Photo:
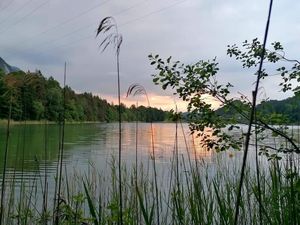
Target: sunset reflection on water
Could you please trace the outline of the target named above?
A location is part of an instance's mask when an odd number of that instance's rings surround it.
[[[169,160],[174,154],[176,150],[176,123],[153,123],[152,127],[153,133],[151,134],[151,123],[142,123],[138,125],[138,138],[137,138],[139,154],[143,157],[147,156],[152,154],[152,146],[151,135],[153,135],[154,145],[154,149],[155,155],[157,160],[162,161]],[[178,154],[182,157],[188,157],[188,153],[191,159],[199,159],[212,157],[214,151],[210,151],[201,144],[201,137],[197,138],[195,134],[192,135],[189,129],[187,124],[177,124],[177,144]],[[136,130],[134,125],[128,123],[123,126],[127,126],[123,135],[123,145],[127,154],[130,153],[134,154],[132,146],[135,146],[135,134]],[[207,131],[208,136],[210,131]]]
[[[75,168],[82,172],[88,170],[89,165],[92,163],[100,170],[107,171],[112,160],[118,158],[118,123],[96,123],[94,124],[67,124],[65,128],[64,159],[65,166],[72,170]],[[51,177],[55,173],[59,139],[58,138],[58,125],[49,125],[48,146],[48,151],[47,158],[45,161],[44,149],[45,145],[44,141],[44,126],[40,125],[27,125],[26,142],[24,148],[24,156],[18,153],[18,141],[19,133],[23,133],[23,126],[13,126],[11,132],[11,138],[10,151],[8,157],[8,173],[19,174],[15,171],[23,171],[30,179],[35,179],[35,174],[40,169],[34,165],[35,156],[39,161],[41,168],[47,167],[47,172]],[[130,168],[135,165],[136,154],[138,162],[147,166],[152,159],[151,123],[122,123],[122,161]],[[153,123],[153,135],[155,160],[160,166],[168,169],[174,159],[176,152],[176,123]],[[182,162],[183,157],[186,163],[189,158],[194,161],[195,159],[200,160],[210,161],[215,154],[214,151],[209,151],[201,145],[201,139],[192,135],[186,123],[177,125],[177,145],[179,160]],[[2,127],[1,133],[4,133],[6,127]],[[24,158],[24,163],[19,163],[23,156]],[[0,169],[4,166],[0,164]],[[25,165],[22,169],[20,165]],[[41,175],[45,172],[41,170]],[[16,177],[17,181],[20,178]],[[136,139],[136,133],[138,134]]]

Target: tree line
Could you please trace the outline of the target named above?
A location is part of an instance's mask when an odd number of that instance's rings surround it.
[[[22,71],[14,72],[6,75],[0,68],[0,119],[4,119],[8,118],[9,110],[11,105],[11,118],[18,121],[23,120],[39,120],[60,121],[63,116],[66,121],[93,121],[110,122],[118,120],[117,105],[110,104],[105,100],[90,93],[76,94],[68,85],[64,88],[60,86],[59,82],[52,77],[46,78],[40,71],[30,72],[26,73]],[[137,107],[134,105],[127,107],[123,104],[121,105],[122,113],[122,117],[123,121],[134,121],[136,120],[148,122],[153,121],[164,121],[168,119],[170,113],[160,109],[142,106]],[[63,96],[65,91],[65,101]]]
[[[265,121],[270,124],[278,125],[291,124],[299,124],[300,118],[300,93],[296,92],[294,96],[283,100],[266,100],[262,102],[256,106],[256,112],[257,116]],[[226,119],[232,119],[237,123],[247,123],[247,119],[241,116],[240,112],[245,112],[249,113],[251,105],[239,100],[235,100],[224,106],[216,110],[216,113]]]

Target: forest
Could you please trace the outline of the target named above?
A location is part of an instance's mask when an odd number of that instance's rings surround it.
[[[266,100],[262,102],[256,106],[256,111],[258,116],[269,123],[275,125],[292,124],[296,125],[299,124],[300,118],[299,112],[300,110],[300,97],[299,93],[295,93],[294,97],[290,97],[282,100]],[[246,103],[239,100],[234,100],[230,105],[226,105],[216,110],[216,113],[221,117],[229,119],[229,118],[234,119],[236,123],[241,123],[246,124],[247,120],[241,116],[240,111],[249,112],[251,108],[249,104]],[[234,107],[231,106],[234,105]]]
[[[10,106],[12,110],[11,116],[15,121],[28,120],[38,120],[59,121],[65,107],[64,115],[65,121],[91,121],[112,122],[118,120],[118,106],[107,102],[106,100],[87,92],[78,94],[67,85],[65,89],[65,103],[63,96],[64,90],[56,80],[52,77],[46,78],[40,71],[28,72],[19,71],[6,74],[0,69],[0,119],[7,119]],[[267,119],[270,124],[295,124],[299,122],[300,98],[300,94],[295,94],[294,96],[283,100],[266,100],[257,105],[257,113]],[[172,112],[167,112],[153,107],[137,106],[133,105],[128,107],[121,103],[122,115],[122,121],[133,121],[137,120],[146,122],[157,121],[167,121],[171,120]],[[243,108],[244,111],[249,111],[250,107],[247,103],[237,100],[233,103],[238,107],[233,108],[227,105],[216,110],[217,114],[224,118],[234,118],[237,123],[246,123],[246,121],[235,108]]]
[[[76,93],[68,86],[62,88],[59,83],[52,77],[46,78],[40,71],[28,72],[19,71],[6,74],[0,69],[0,119],[4,119],[8,118],[9,110],[11,105],[11,118],[16,121],[25,120],[37,120],[60,121],[63,114],[66,121],[93,121],[110,122],[118,120],[118,106],[109,103],[105,100],[90,93]],[[170,113],[156,108],[141,106],[137,107],[134,105],[127,107],[123,104],[121,106],[123,121],[133,121],[137,120],[146,122],[163,121],[167,120]]]

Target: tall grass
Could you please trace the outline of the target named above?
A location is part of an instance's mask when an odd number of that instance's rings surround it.
[[[6,136],[4,152],[3,165],[2,179],[1,186],[1,196],[0,215],[0,225],[2,225],[3,219],[4,210],[5,192],[6,184],[5,186],[6,180],[6,175],[7,163],[7,159],[9,147],[10,126],[11,115],[12,111],[12,95],[11,93],[10,101],[8,117],[6,131]]]
[[[48,199],[48,170],[47,166],[48,148],[48,123],[45,119],[44,130],[44,178],[43,197],[43,203],[42,220],[42,224],[47,225],[47,217]]]
[[[64,147],[65,127],[65,120],[66,100],[66,62],[64,65],[64,75],[63,102],[63,108],[60,116],[59,127],[60,131],[59,140],[59,149],[57,171],[57,180],[58,178],[57,185],[57,193],[55,189],[55,199],[57,196],[57,199],[55,207],[56,207],[55,214],[55,224],[58,225],[59,223],[60,206],[61,202],[61,189],[63,173],[63,165],[64,151]]]
[[[160,224],[234,224],[235,206],[239,182],[237,178],[240,174],[238,158],[226,158],[222,153],[214,158],[213,165],[198,158],[196,150],[193,162],[190,157],[190,149],[187,143],[187,138],[183,135],[185,146],[187,152],[186,156],[180,155],[178,132],[178,124],[174,124],[174,153],[172,161],[169,165],[170,170],[167,174],[168,181],[158,176],[159,172],[155,170],[151,176],[143,164],[138,165],[137,158],[133,170],[122,165],[122,192],[123,202],[122,223],[127,224],[158,224],[158,217]],[[37,172],[34,179],[29,186],[24,183],[20,194],[21,198],[16,198],[18,191],[15,187],[15,180],[11,181],[6,197],[2,199],[5,209],[3,216],[3,224],[85,224],[120,224],[118,167],[118,161],[113,158],[110,164],[110,171],[104,176],[91,163],[87,173],[73,172],[67,172],[66,166],[61,178],[61,185],[59,211],[50,204],[39,203],[40,199],[50,197],[45,182],[40,173],[41,167],[37,158],[35,162]],[[299,190],[300,178],[297,157],[291,154],[284,156],[282,160],[273,159],[268,162],[261,157],[255,151],[255,168],[250,165],[245,166],[245,178],[241,196],[239,224],[272,224],[277,225],[299,224],[300,218],[300,194]],[[258,150],[258,135],[255,135],[255,150]],[[288,141],[281,140],[280,144],[290,145]],[[53,220],[52,215],[58,216],[58,220]],[[59,183],[56,178],[53,183]],[[292,132],[293,137],[298,135]],[[157,212],[158,203],[160,208]]]
[[[122,175],[121,170],[122,164],[121,166],[122,154],[122,128],[121,105],[121,96],[120,89],[121,91],[120,76],[120,58],[119,60],[120,54],[121,46],[123,39],[121,34],[119,34],[117,23],[115,21],[113,17],[104,17],[106,18],[102,19],[98,27],[96,36],[102,35],[106,35],[100,44],[103,52],[109,45],[113,45],[116,51],[116,60],[117,74],[118,106],[118,110],[119,132],[119,163],[118,167],[119,189],[119,212],[120,210],[119,224],[123,225],[123,208],[122,185]]]
[[[156,159],[155,148],[154,137],[153,122],[153,118],[151,118],[150,121],[150,126],[151,132],[150,130],[151,138],[151,146],[152,152],[151,157],[153,164],[154,180],[155,190],[156,208],[156,212],[157,224],[160,224],[160,218],[159,199],[159,195],[157,179]],[[127,93],[127,96],[132,95],[134,96],[139,95],[141,94],[145,96],[149,107],[151,106],[150,103],[148,95],[146,89],[141,85],[136,83],[129,86]]]
[[[192,168],[185,172],[185,179],[181,180],[179,192],[175,175],[171,177],[172,186],[168,185],[169,181],[159,180],[161,184],[159,190],[159,201],[162,202],[163,207],[160,213],[161,224],[208,224],[233,224],[237,186],[239,181],[236,179],[240,172],[234,158],[230,159],[235,168],[223,162],[224,158],[220,155],[216,159],[213,169],[209,163],[202,161],[198,161],[198,169],[193,162]],[[275,159],[267,166],[261,166],[259,173],[261,184],[261,197],[263,205],[263,210],[259,210],[258,199],[257,174],[250,166],[246,166],[245,173],[246,173],[243,193],[241,197],[240,214],[239,220],[240,224],[268,224],[281,225],[298,224],[300,220],[299,175],[294,174],[299,165],[292,161],[292,171],[290,159],[277,164]],[[113,159],[110,163],[111,167],[109,175],[104,176],[91,165],[88,174],[81,174],[75,171],[64,175],[62,182],[62,196],[70,196],[61,198],[59,224],[117,224],[119,215],[118,204],[118,162]],[[140,165],[137,188],[134,180],[136,179],[134,170],[129,170],[124,166],[122,167],[123,187],[123,224],[157,224],[155,208],[156,201],[153,197],[154,185],[154,177],[144,173],[144,165]],[[33,181],[31,187],[23,189],[24,199],[14,199],[14,189],[10,189],[11,193],[10,197],[5,199],[4,205],[10,205],[10,213],[6,212],[3,218],[4,224],[51,224],[49,218],[42,213],[44,209],[38,205],[39,196],[35,187],[38,186],[37,178]],[[186,165],[185,158],[180,158],[181,163]],[[23,207],[16,211],[21,200]],[[50,205],[47,210],[50,214],[52,209]],[[176,168],[170,171],[175,174]],[[134,200],[138,196],[138,201]]]
[[[135,200],[134,205],[135,203],[136,211],[136,215],[135,213],[136,218],[136,222],[138,221],[138,217],[139,217],[137,205],[138,204],[138,200],[142,200],[141,199],[138,192],[138,151],[139,139],[138,141],[139,135],[139,114],[138,110],[139,104],[138,106],[138,101],[136,103],[135,120],[136,120],[135,123],[135,162],[134,167],[135,179],[134,178],[135,185],[135,189],[137,193],[136,192]],[[129,86],[126,97],[129,97],[131,93],[130,92],[130,88]]]

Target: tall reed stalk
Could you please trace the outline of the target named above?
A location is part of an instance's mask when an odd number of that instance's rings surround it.
[[[135,200],[136,218],[136,224],[138,224],[138,215],[139,217],[138,210],[138,194],[137,196],[138,188],[138,137],[139,131],[138,133],[139,127],[139,119],[138,106],[138,101],[137,100],[136,105],[135,120],[136,118],[135,125],[135,166],[134,170],[135,176],[134,175],[135,189]],[[129,97],[129,94],[128,91],[126,97]]]
[[[4,209],[5,191],[6,185],[5,186],[6,178],[7,160],[8,153],[9,147],[10,128],[10,124],[12,111],[12,93],[10,93],[10,101],[8,117],[7,125],[6,130],[6,136],[5,145],[3,162],[4,162],[2,175],[1,192],[1,196],[0,215],[0,225],[4,224],[3,223]]]
[[[157,178],[156,159],[155,152],[155,148],[153,124],[153,119],[151,114],[150,122],[151,136],[151,143],[152,153],[151,157],[153,162],[154,182],[155,190],[156,208],[157,220],[157,224],[160,224],[160,217],[159,200],[159,196]],[[136,83],[129,86],[127,93],[127,96],[131,95],[135,96],[141,94],[145,96],[147,101],[148,107],[150,107],[150,103],[148,95],[145,89],[142,85]]]
[[[65,128],[65,118],[66,98],[66,63],[65,61],[64,68],[64,77],[63,100],[63,107],[62,114],[60,120],[61,134],[60,141],[59,166],[58,184],[57,197],[58,199],[56,203],[56,209],[55,224],[58,225],[59,223],[59,216],[61,197],[61,191],[62,179],[63,173],[62,175],[63,167],[64,148]]]
[[[24,207],[23,203],[24,195],[24,191],[23,189],[25,188],[24,181],[24,166],[25,156],[26,138],[26,125],[27,127],[26,118],[27,109],[26,102],[26,97],[25,93],[26,89],[26,76],[24,76],[22,80],[22,84],[23,84],[21,97],[22,101],[22,111],[20,117],[23,122],[22,123],[23,127],[22,128],[22,144],[21,149],[22,147],[21,168],[21,179],[20,183],[21,183],[19,195],[20,202],[18,208],[19,212],[21,212],[22,208],[23,207]],[[18,224],[20,224],[21,219],[22,218],[18,217]]]
[[[47,225],[47,220],[46,216],[48,205],[48,170],[47,166],[48,150],[48,124],[46,119],[45,118],[44,125],[45,129],[44,130],[44,167],[44,182],[43,199],[43,206],[42,213],[43,219],[42,219],[44,224]]]
[[[246,166],[247,158],[249,148],[251,133],[251,129],[253,124],[255,113],[256,104],[260,81],[262,77],[262,71],[263,63],[265,55],[267,39],[268,35],[270,21],[271,15],[272,10],[273,0],[270,0],[269,8],[268,17],[266,25],[264,37],[263,46],[260,58],[260,62],[258,71],[257,78],[254,91],[253,92],[252,104],[248,128],[246,135],[244,154],[241,171],[240,180],[238,188],[235,212],[234,224],[237,225],[238,223],[239,211],[241,199],[241,195]]]
[[[21,168],[21,179],[20,183],[21,183],[19,196],[20,202],[18,208],[19,208],[19,212],[21,212],[23,204],[24,193],[24,189],[23,191],[25,185],[23,185],[24,183],[24,171],[25,155],[26,137],[26,121],[23,121],[23,126],[22,130],[23,132],[22,136],[23,136],[22,144],[21,148],[22,146]],[[20,222],[21,218],[19,216],[18,220],[18,224],[20,224]],[[24,105],[23,110],[24,108],[23,114],[25,114],[26,110]],[[25,120],[25,117],[21,119]],[[23,100],[24,102],[24,99]]]
[[[175,122],[175,147],[176,163],[176,177],[177,187],[177,191],[180,192],[179,174],[179,160],[178,143],[178,115],[177,104],[176,106],[176,112],[175,117],[176,115]]]
[[[136,107],[136,114],[135,131],[135,200],[136,218],[136,224],[138,224],[139,217],[138,208],[138,197],[137,193],[138,187],[138,137],[139,131],[138,133],[139,127],[139,115],[137,110],[138,108],[138,102],[137,100]]]
[[[255,132],[255,161],[256,169],[257,187],[258,196],[259,210],[259,219],[261,224],[263,224],[262,221],[262,206],[263,208],[262,202],[261,191],[260,178],[259,173],[260,175],[259,165],[259,161],[258,156],[259,158],[258,150],[259,146],[258,145],[258,128],[256,119],[257,114],[255,109],[254,117],[255,125],[254,124]]]
[[[109,45],[113,45],[116,51],[116,62],[117,72],[118,106],[118,115],[119,133],[118,131],[119,136],[118,163],[118,168],[119,190],[119,211],[118,223],[123,225],[123,210],[122,187],[122,162],[121,164],[122,156],[122,126],[121,109],[120,78],[120,60],[119,60],[121,44],[123,39],[121,34],[119,34],[117,24],[113,17],[106,17],[102,19],[98,27],[96,36],[102,35],[106,35],[100,44],[101,49],[102,47],[102,53]]]

